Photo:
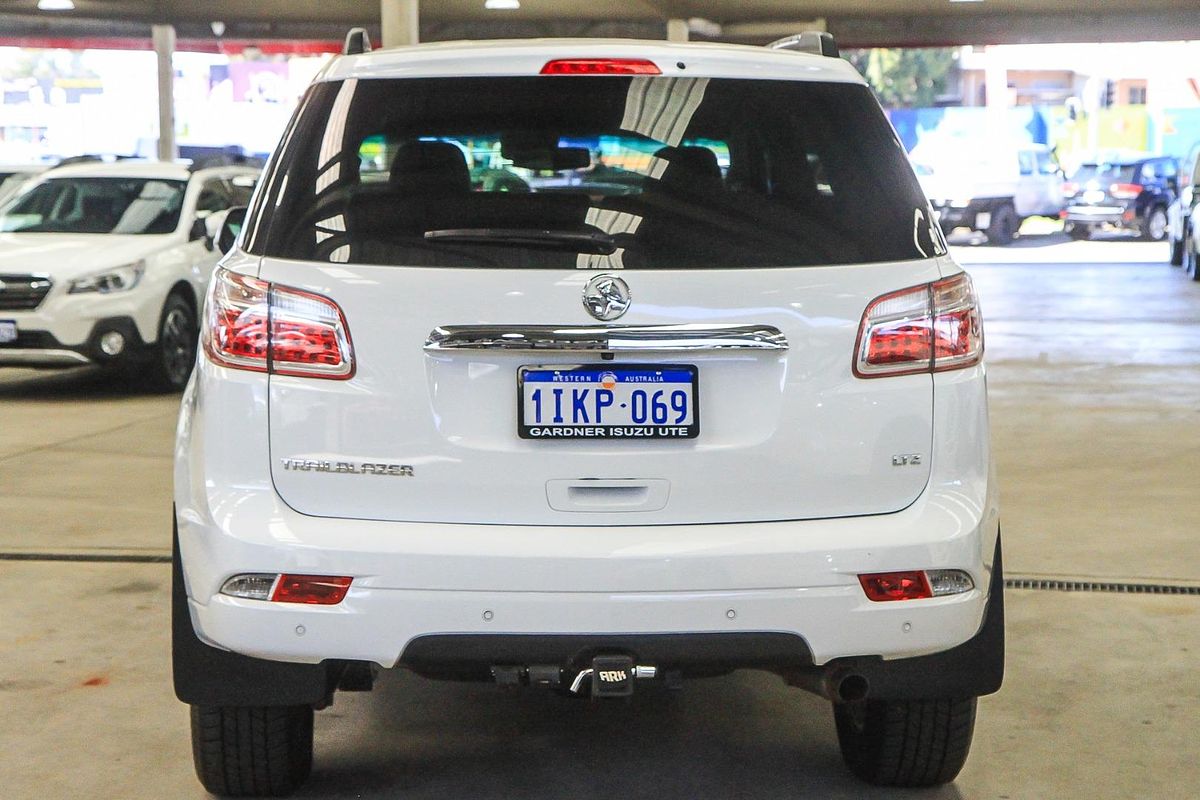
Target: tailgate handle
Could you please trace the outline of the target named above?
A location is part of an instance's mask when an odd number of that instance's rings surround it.
[[[604,480],[600,479],[577,479],[573,480],[549,480],[546,485],[548,503],[554,510],[570,512],[615,512],[658,511],[665,507],[669,496],[670,482],[664,479],[641,480],[637,479]]]
[[[562,351],[696,351],[735,350],[780,351],[787,350],[789,346],[785,335],[775,326],[745,324],[731,325],[686,324],[627,326],[451,325],[436,327],[429,335],[423,349],[432,352],[463,350]]]

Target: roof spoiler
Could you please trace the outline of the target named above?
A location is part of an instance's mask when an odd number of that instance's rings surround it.
[[[349,30],[345,38],[342,53],[345,55],[356,55],[366,53],[372,51],[372,45],[367,30],[361,27],[356,27]]]
[[[804,32],[785,37],[774,41],[765,46],[771,49],[793,51],[836,58],[840,57],[840,51],[836,41],[831,33],[820,31],[804,31]]]

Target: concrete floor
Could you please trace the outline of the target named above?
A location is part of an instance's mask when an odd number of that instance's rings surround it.
[[[749,673],[691,683],[678,695],[645,691],[628,704],[593,704],[529,692],[508,694],[491,687],[434,683],[400,673],[386,675],[372,695],[341,695],[333,708],[318,714],[316,769],[301,797],[362,798],[529,797],[781,798],[785,797],[1076,798],[1182,797],[1200,783],[1200,687],[1195,666],[1200,650],[1200,597],[1009,591],[1009,676],[1002,693],[982,700],[973,755],[954,786],[925,793],[870,791],[844,773],[827,705],[768,676]],[[1200,286],[1165,264],[1166,246],[1123,241],[1068,243],[1060,236],[1029,236],[1012,248],[958,247],[954,253],[974,274],[983,299],[988,338],[994,441],[1003,489],[1006,566],[1011,576],[1070,576],[1200,585],[1200,491]],[[202,798],[191,771],[186,709],[171,694],[168,663],[167,568],[164,564],[0,561],[0,798]],[[178,398],[137,395],[93,372],[47,373],[0,370],[0,555],[43,553],[152,557],[168,553],[171,441]]]

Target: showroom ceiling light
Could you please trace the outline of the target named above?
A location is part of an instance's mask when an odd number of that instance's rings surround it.
[[[485,8],[491,10],[518,10],[520,7],[520,0],[485,0]]]
[[[73,0],[39,0],[37,7],[43,11],[71,11],[76,9]]]

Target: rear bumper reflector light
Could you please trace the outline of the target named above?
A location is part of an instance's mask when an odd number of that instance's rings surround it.
[[[882,573],[863,574],[858,576],[860,583],[869,599],[876,602],[923,599],[965,593],[975,588],[974,582],[968,573],[962,570],[948,569],[938,569],[925,571],[917,570]]]
[[[271,601],[321,605],[337,605],[344,598],[352,582],[352,577],[341,577],[306,575],[293,575],[285,574],[280,576],[271,597]]]
[[[232,576],[222,585],[220,593],[229,596],[253,600],[320,605],[336,605],[344,599],[352,582],[352,577],[263,573],[248,573]]]

